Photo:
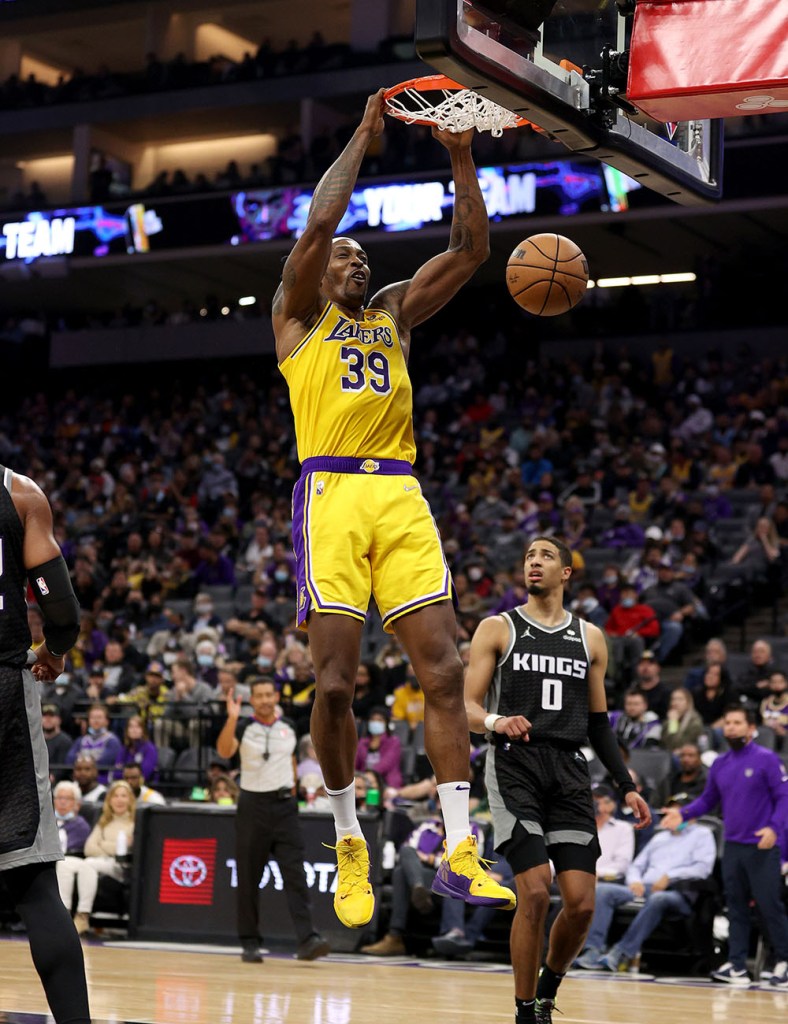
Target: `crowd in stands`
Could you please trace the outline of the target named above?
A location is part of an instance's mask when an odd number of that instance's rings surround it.
[[[414,59],[415,53],[412,40],[391,37],[381,41],[374,52],[355,51],[346,43],[327,43],[318,31],[303,45],[293,38],[282,48],[273,45],[269,39],[263,39],[255,53],[247,52],[239,62],[218,53],[205,61],[189,61],[182,51],[170,60],[162,60],[154,53],[147,53],[144,68],[131,72],[116,72],[103,63],[94,73],[76,67],[70,76],[62,75],[56,84],[51,86],[37,80],[33,73],[23,79],[12,73],[0,87],[0,109],[24,109],[47,105],[83,102],[256,80],[298,74],[313,73]]]
[[[460,650],[464,658],[479,619],[526,601],[521,569],[525,543],[536,533],[564,537],[574,553],[574,575],[565,600],[573,612],[606,630],[611,653],[608,689],[614,730],[635,765],[639,754],[663,750],[670,770],[658,781],[638,778],[653,805],[703,780],[704,763],[725,747],[718,725],[726,705],[745,702],[759,717],[759,740],[788,757],[788,646],[760,637],[747,652],[730,652],[718,634],[753,605],[773,606],[784,588],[788,526],[788,379],[783,361],[713,351],[691,364],[665,343],[651,353],[636,353],[600,342],[581,360],[530,359],[497,333],[480,341],[468,327],[414,340],[413,359],[419,475],[440,527],[458,593]],[[323,807],[322,777],[307,735],[315,682],[306,637],[294,627],[294,565],[290,542],[290,491],[299,471],[286,392],[270,359],[258,376],[224,373],[209,383],[150,381],[146,394],[109,384],[87,398],[74,392],[26,397],[0,419],[0,461],[40,481],[52,503],[55,526],[83,613],[81,634],[63,675],[40,689],[54,779],[77,782],[83,806],[107,804],[122,781],[138,803],[175,798],[233,802],[237,793],[233,767],[213,749],[229,691],[245,697],[250,679],[270,674],[280,690],[280,706],[301,735],[299,785],[305,810]],[[423,695],[409,661],[373,615],[367,627],[354,707],[362,737],[356,764],[358,802],[374,809],[433,799],[434,788],[423,746]],[[474,798],[483,812],[482,747],[474,750]],[[31,606],[29,617],[34,645],[42,640],[40,612]],[[86,857],[91,862],[106,856],[106,845]]]

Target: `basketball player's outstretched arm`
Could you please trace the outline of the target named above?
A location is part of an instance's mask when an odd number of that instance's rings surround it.
[[[586,627],[591,663],[589,670],[589,717],[588,734],[591,745],[623,794],[624,801],[632,810],[636,820],[635,829],[643,829],[651,823],[651,813],[647,804],[637,792],[622,758],[608,719],[606,693],[604,683],[608,660],[607,646],[601,630],[589,622]]]
[[[372,139],[382,133],[384,125],[382,113],[383,89],[369,97],[361,123],[337,159],[320,179],[313,196],[303,234],[296,242],[285,263],[281,283],[275,296],[272,310],[277,337],[287,321],[294,320],[304,323],[316,312],[320,301],[320,286],[330,255],[332,239],[349,203],[365,153]]]
[[[450,152],[454,184],[454,206],[449,245],[446,251],[432,258],[418,270],[412,279],[393,284],[381,290],[370,303],[375,307],[388,309],[402,331],[406,331],[429,318],[449,301],[489,257],[489,221],[471,151],[471,144],[475,129],[455,133],[434,128],[432,134]]]
[[[491,684],[496,665],[509,640],[509,631],[505,621],[501,616],[491,616],[480,623],[472,639],[469,662],[465,677],[465,702],[470,732],[481,733],[488,731],[485,719],[488,715],[485,700]],[[497,715],[490,731],[507,735],[511,738],[527,740],[531,724],[524,716],[503,716]]]

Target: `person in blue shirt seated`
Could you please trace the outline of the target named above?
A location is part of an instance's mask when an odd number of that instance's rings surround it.
[[[694,894],[676,883],[706,879],[712,874],[716,857],[716,842],[712,831],[704,825],[680,822],[671,830],[661,829],[634,860],[626,874],[626,884],[599,882],[596,892],[596,905],[584,952],[576,962],[576,966],[590,970],[624,971],[640,951],[645,941],[666,915],[687,917],[691,914]],[[616,908],[633,900],[642,901],[642,906],[618,943],[602,955]],[[669,803],[679,806],[685,798],[677,798]]]

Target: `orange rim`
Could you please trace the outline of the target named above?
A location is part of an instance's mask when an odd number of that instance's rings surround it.
[[[436,123],[427,117],[420,117],[412,116],[389,106],[388,100],[410,89],[414,89],[420,92],[428,92],[441,90],[464,91],[466,87],[442,74],[416,77],[397,84],[385,90],[383,99],[386,106],[386,113],[401,120],[405,120],[410,123],[432,126]],[[518,124],[506,127],[524,127],[532,123],[516,114]]]

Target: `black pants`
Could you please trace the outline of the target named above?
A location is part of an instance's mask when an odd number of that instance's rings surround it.
[[[4,885],[27,930],[33,960],[56,1024],[90,1024],[87,989],[82,947],[70,916],[60,897],[54,863],[35,863],[0,872],[0,884]]]
[[[737,969],[745,969],[749,943],[750,925],[749,900],[754,899],[763,920],[778,961],[788,959],[788,920],[780,896],[782,880],[780,869],[780,852],[776,846],[769,850],[760,850],[754,845],[726,841],[722,859],[722,874],[730,924],[729,947],[729,959]]]
[[[298,942],[303,942],[314,933],[311,902],[304,869],[305,849],[298,814],[297,800],[293,797],[283,800],[275,793],[258,793],[242,790],[239,799],[236,818],[236,855],[238,880],[237,905],[238,932],[241,942],[262,939],[259,917],[259,883],[265,867],[271,857],[275,858],[280,868],[289,909]]]

